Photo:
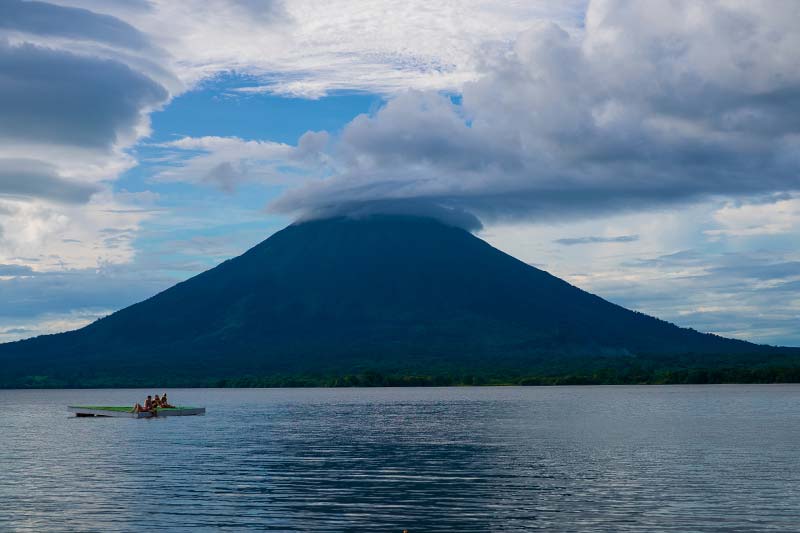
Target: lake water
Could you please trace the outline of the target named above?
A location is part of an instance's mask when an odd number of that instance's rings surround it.
[[[66,404],[133,404],[149,391],[123,390],[0,391],[0,530],[128,531],[242,529],[289,531],[528,531],[799,531],[800,523],[800,386],[706,386],[469,388],[169,390],[172,403],[207,406],[207,416],[153,419],[73,418],[65,411]]]

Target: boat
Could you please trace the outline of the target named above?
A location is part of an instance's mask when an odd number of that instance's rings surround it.
[[[151,412],[132,412],[131,406],[68,406],[67,410],[79,417],[109,417],[132,418],[144,418],[174,416],[185,416],[204,415],[206,411],[204,407],[187,407],[183,406],[167,408],[156,408],[155,413]]]

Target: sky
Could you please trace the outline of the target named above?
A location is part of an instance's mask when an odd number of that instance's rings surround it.
[[[74,329],[153,294],[243,252],[293,221],[334,215],[397,211],[447,217],[504,251],[613,302],[695,329],[762,343],[800,346],[800,28],[800,3],[795,0],[680,0],[632,3],[625,0],[482,1],[196,0],[55,0],[51,2],[0,0],[0,342]]]

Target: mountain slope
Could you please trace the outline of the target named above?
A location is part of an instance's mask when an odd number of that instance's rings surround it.
[[[1,386],[34,376],[50,376],[72,384],[103,378],[118,383],[137,383],[149,376],[189,383],[247,375],[318,373],[339,375],[370,367],[393,372],[458,372],[491,371],[517,375],[538,371],[558,372],[573,361],[686,356],[693,360],[775,356],[776,349],[700,333],[619,307],[499,251],[465,231],[428,219],[393,216],[375,216],[364,219],[335,218],[289,226],[240,256],[77,331],[0,345]]]

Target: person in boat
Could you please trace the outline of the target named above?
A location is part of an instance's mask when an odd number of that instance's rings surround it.
[[[151,395],[148,395],[145,401],[144,405],[142,405],[137,402],[131,412],[137,413],[144,412],[152,412],[154,408],[154,403]]]
[[[161,396],[161,400],[160,400],[162,409],[163,408],[174,408],[174,406],[170,404],[169,403],[168,401],[166,392]]]
[[[161,398],[160,398],[158,394],[155,394],[153,400],[153,406],[154,408],[158,408],[163,407]]]

